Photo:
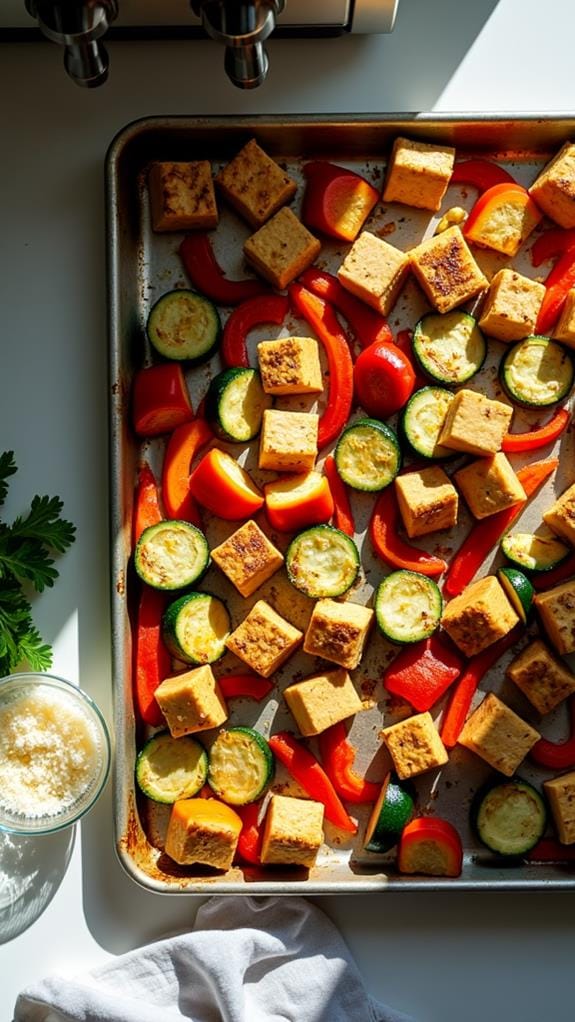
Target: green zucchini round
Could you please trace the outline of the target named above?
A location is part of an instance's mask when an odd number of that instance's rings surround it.
[[[501,541],[501,549],[507,560],[524,571],[539,572],[545,572],[553,569],[566,559],[571,549],[549,531],[541,530],[540,534],[513,532],[506,534]]]
[[[289,580],[299,591],[312,598],[335,597],[345,594],[356,580],[360,565],[360,556],[353,539],[338,529],[328,525],[319,525],[308,529],[296,536],[292,541],[286,553],[286,568]]]
[[[174,519],[160,522],[145,529],[136,545],[134,556],[134,564],[137,573],[144,582],[154,588],[164,590],[177,590],[193,584],[203,575],[209,564],[210,559],[207,539],[199,529],[190,523]]]
[[[264,410],[272,406],[272,397],[264,392],[259,372],[251,368],[238,367],[226,369],[212,380],[206,398],[206,418],[216,433],[225,439],[234,442],[246,442],[256,437],[260,432]]]
[[[143,794],[157,802],[171,804],[179,800],[195,796],[206,782],[208,770],[208,757],[203,745],[196,739],[188,735],[176,739],[168,732],[163,732],[151,738],[138,755],[136,763],[136,780]]]
[[[574,367],[572,358],[565,348],[546,337],[533,335],[514,345],[505,354],[500,364],[500,376],[502,384],[511,400],[525,407],[547,407],[564,399],[572,389],[574,377]]]
[[[510,856],[520,856],[525,854],[536,845],[545,831],[547,820],[546,806],[541,795],[532,785],[518,778],[507,781],[491,783],[477,794],[471,806],[471,822],[480,841],[491,850],[501,855]]]
[[[379,585],[375,595],[375,611],[377,623],[380,630],[390,641],[403,644],[417,642],[430,636],[438,628],[443,608],[443,601],[439,588],[433,580],[419,573],[406,570],[391,572]]]
[[[186,662],[199,665],[212,663],[219,659],[226,651],[226,642],[231,630],[230,617],[223,601],[209,593],[192,592],[182,596],[168,606],[163,617],[162,628],[164,641],[168,649],[173,656]]]
[[[380,794],[377,801],[374,805],[367,824],[364,845],[364,849],[369,852],[384,853],[388,851],[398,843],[402,832],[414,812],[414,802],[413,791],[404,784],[400,784],[388,775],[382,786]]]
[[[217,308],[208,298],[193,291],[184,289],[177,289],[164,294],[152,308],[147,321],[147,335],[151,344],[159,354],[166,358],[174,360],[184,360],[197,363],[209,358],[218,344],[221,336],[221,321]]]
[[[467,313],[460,310],[454,310],[447,313],[430,313],[421,318],[415,328],[413,338],[413,352],[420,366],[427,376],[437,383],[449,386],[461,385],[471,379],[481,368],[485,360],[487,352],[487,343],[474,318]]]
[[[443,459],[454,457],[456,452],[439,444],[438,440],[449,408],[454,398],[453,393],[445,388],[436,386],[427,386],[416,391],[409,400],[400,418],[399,427],[402,436],[416,454],[424,458]]]
[[[382,490],[392,482],[400,470],[402,460],[400,446],[396,434],[387,424],[371,418],[363,418],[347,427],[342,434],[335,449],[335,459],[337,470],[342,480],[354,489],[371,492]]]
[[[219,799],[231,805],[245,805],[258,799],[274,777],[274,758],[266,739],[258,732],[250,727],[238,727],[221,730],[210,749],[207,780],[210,786]]]

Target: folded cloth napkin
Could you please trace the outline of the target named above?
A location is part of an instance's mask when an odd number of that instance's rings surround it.
[[[318,908],[301,898],[213,897],[199,908],[193,932],[145,946],[77,978],[55,976],[35,983],[20,994],[15,1009],[15,1022],[170,1022],[183,1019],[195,1022],[346,1022],[410,1022],[408,1017],[376,1002],[367,994],[358,970],[338,930]]]

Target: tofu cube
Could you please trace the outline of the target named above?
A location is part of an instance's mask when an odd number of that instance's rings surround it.
[[[317,445],[319,416],[314,413],[285,411],[276,409],[266,409],[263,414],[262,426],[259,449],[259,468],[273,471],[301,473],[310,472],[314,467],[317,454]]]
[[[209,866],[221,870],[228,870],[232,864],[242,826],[242,820],[228,805],[213,799],[198,798],[181,800],[174,803],[168,824],[165,843],[165,852],[176,862],[183,865],[197,864]]]
[[[575,287],[568,292],[560,317],[554,331],[553,336],[556,340],[560,341],[566,346],[570,348],[575,348]]]
[[[534,604],[537,610],[541,621],[549,639],[559,654],[566,655],[575,652],[575,581],[571,580],[553,588],[537,594],[534,599]]]
[[[455,156],[455,148],[423,143],[399,137],[394,141],[382,197],[384,202],[399,202],[407,205],[434,211],[439,210],[453,171]]]
[[[254,269],[277,289],[282,290],[317,258],[321,249],[321,244],[307,229],[288,207],[284,207],[244,243],[243,250],[246,259]]]
[[[244,598],[250,596],[282,566],[284,558],[255,522],[251,520],[246,522],[221,544],[211,551],[212,558]]]
[[[490,455],[500,450],[504,436],[507,432],[513,415],[513,407],[502,402],[491,399],[476,391],[462,389],[455,396],[448,410],[439,438],[438,443],[451,449],[478,455]]]
[[[448,755],[430,713],[424,712],[410,717],[386,728],[382,732],[383,739],[391,756],[395,770],[399,779],[407,779],[418,775],[428,770],[444,765],[448,760]]]
[[[316,801],[274,794],[270,801],[265,820],[262,842],[261,860],[263,864],[294,865],[310,868],[314,867],[323,839],[323,825],[324,807],[322,803]]]
[[[205,665],[164,679],[154,693],[157,702],[166,719],[171,735],[177,737],[214,728],[220,726],[228,717],[227,706],[220,688],[214,676],[210,665]]]
[[[540,734],[505,704],[494,693],[488,693],[466,722],[459,738],[458,742],[479,756],[495,769],[507,776],[512,776],[532,747],[540,739]]]
[[[343,668],[314,675],[284,689],[284,697],[302,735],[307,736],[317,735],[332,725],[357,713],[362,709],[362,702],[347,671]]]
[[[336,663],[350,670],[355,668],[360,662],[368,633],[373,621],[374,614],[373,610],[350,602],[339,602],[329,599],[321,599],[316,602],[304,639],[304,651],[308,653]]]
[[[412,270],[431,305],[441,313],[448,312],[472,298],[488,286],[488,282],[472,255],[459,227],[454,225],[445,231],[422,242],[409,253]]]
[[[519,617],[511,605],[501,585],[495,576],[489,575],[469,585],[461,594],[450,601],[443,614],[441,625],[461,651],[468,657],[476,655],[510,632],[519,621]]]
[[[385,316],[389,314],[397,298],[409,271],[409,258],[405,253],[367,231],[363,231],[351,247],[338,271],[338,279],[347,290]]]
[[[258,345],[258,359],[263,388],[266,393],[276,395],[314,393],[323,391],[323,383],[318,344],[315,339],[307,337],[289,337],[275,340],[262,341]]]
[[[456,524],[458,511],[458,494],[444,470],[438,466],[431,466],[422,470],[409,472],[395,478],[395,487],[400,511],[404,526],[409,537],[414,538],[436,531],[450,528]]]
[[[543,788],[549,802],[559,841],[564,844],[571,844],[575,842],[575,770],[543,782]]]
[[[254,229],[259,228],[282,206],[292,198],[296,191],[296,183],[284,172],[280,166],[263,151],[253,138],[240,151],[217,175],[216,182],[223,196]]]
[[[545,522],[553,532],[573,546],[575,546],[575,484],[573,484],[563,493],[547,511],[543,513],[543,518]]]
[[[454,478],[475,518],[482,519],[527,499],[525,491],[505,454],[499,452],[491,456],[478,459],[455,473]]]
[[[261,676],[268,677],[281,667],[301,642],[303,633],[283,618],[264,600],[258,600],[245,619],[231,634],[226,643],[227,648]]]
[[[207,230],[215,227],[219,221],[210,164],[207,160],[195,162],[158,162],[151,165],[148,178],[153,231],[159,232],[188,230]]]
[[[528,278],[509,268],[504,268],[494,275],[491,281],[479,323],[480,328],[487,334],[501,342],[510,342],[522,339],[534,333],[536,321],[545,292],[544,285]]]
[[[507,669],[507,677],[517,685],[541,715],[547,714],[575,691],[575,675],[552,652],[540,639],[533,641],[521,652],[516,656]]]
[[[575,227],[575,144],[567,141],[558,153],[546,166],[537,178],[529,190],[530,194],[542,211],[563,228]]]

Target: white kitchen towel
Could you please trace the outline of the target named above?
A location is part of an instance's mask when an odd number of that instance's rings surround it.
[[[193,932],[145,946],[77,978],[54,976],[35,983],[20,994],[15,1009],[15,1022],[170,1022],[180,1019],[206,1022],[410,1022],[407,1016],[378,1003],[367,994],[358,970],[338,930],[320,909],[301,898],[214,897],[199,908]]]

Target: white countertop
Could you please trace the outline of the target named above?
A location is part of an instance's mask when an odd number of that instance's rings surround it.
[[[401,0],[395,32],[387,37],[271,42],[271,76],[256,93],[239,93],[225,80],[220,50],[212,43],[111,43],[111,69],[109,84],[93,92],[80,91],[64,76],[56,47],[38,44],[0,45],[1,316],[0,423],[1,449],[14,449],[20,471],[11,484],[7,514],[19,513],[35,493],[59,494],[78,529],[78,541],[60,561],[57,587],[34,603],[36,623],[55,649],[54,672],[77,681],[93,695],[111,720],[107,464],[107,363],[103,161],[109,141],[128,121],[152,114],[367,112],[446,110],[575,111],[572,46],[575,12],[569,0],[546,0],[544,24],[541,0]],[[562,894],[400,894],[364,898],[328,897],[320,903],[343,930],[371,992],[424,1022],[572,1020],[573,896]],[[0,946],[0,1019],[9,1020],[18,989],[49,971],[78,971],[191,924],[199,901],[193,897],[163,898],[140,889],[123,873],[114,853],[110,788],[82,825],[66,869],[64,839],[47,842],[28,868],[38,870],[31,892],[54,896],[40,916],[23,932]],[[11,911],[0,900],[0,942],[23,925],[19,913],[34,910],[26,897]],[[0,849],[0,872],[11,869]]]

